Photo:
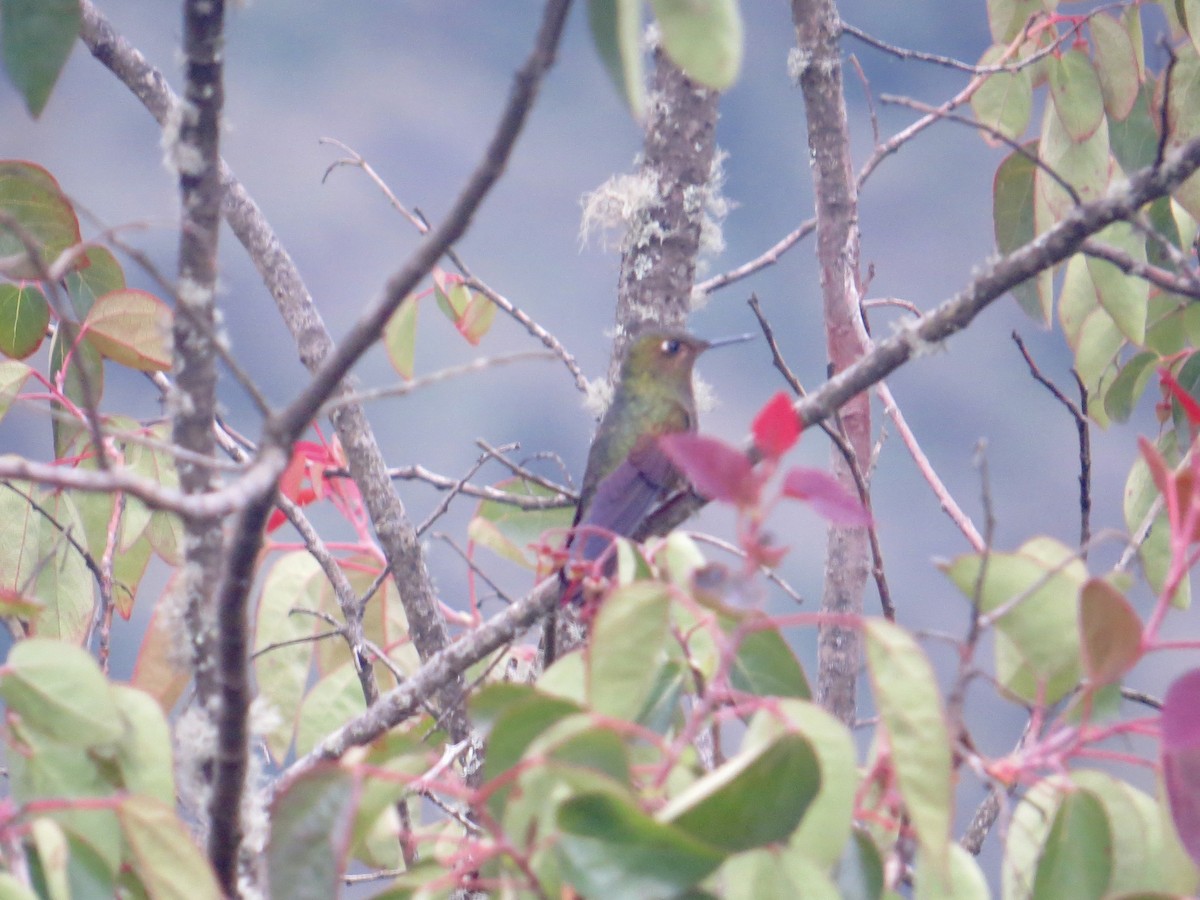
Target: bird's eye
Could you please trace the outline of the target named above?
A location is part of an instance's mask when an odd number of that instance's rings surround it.
[[[681,350],[681,342],[676,339],[664,339],[661,345],[661,351],[668,356],[674,356]]]

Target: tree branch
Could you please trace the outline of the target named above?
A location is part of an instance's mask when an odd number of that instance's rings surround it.
[[[833,0],[793,0],[792,12],[797,38],[797,72],[804,99],[817,210],[817,248],[828,354],[832,373],[842,372],[868,353],[864,330],[861,325],[856,185],[853,174],[838,41],[842,27]],[[829,525],[822,610],[832,614],[833,624],[822,625],[819,631],[818,700],[843,722],[853,723],[860,651],[858,630],[840,623],[862,612],[864,591],[870,567],[867,529]],[[852,460],[870,458],[871,427],[869,398],[865,394],[851,398],[838,411],[846,443],[853,454],[832,453],[831,472],[847,491],[856,491]]]

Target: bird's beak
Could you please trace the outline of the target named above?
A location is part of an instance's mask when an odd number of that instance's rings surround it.
[[[753,333],[746,333],[741,335],[714,339],[706,342],[705,350],[728,345],[742,343],[754,339],[757,335]]]

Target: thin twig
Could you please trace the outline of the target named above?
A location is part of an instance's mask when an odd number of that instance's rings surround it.
[[[1080,472],[1078,479],[1080,490],[1079,498],[1080,514],[1080,546],[1086,549],[1091,537],[1090,515],[1091,509],[1091,466],[1090,429],[1086,407],[1088,396],[1086,387],[1075,370],[1071,370],[1081,395],[1081,405],[1077,405],[1040,371],[1019,334],[1014,330],[1011,335],[1022,355],[1034,379],[1048,390],[1068,411],[1075,423],[1078,435]]]

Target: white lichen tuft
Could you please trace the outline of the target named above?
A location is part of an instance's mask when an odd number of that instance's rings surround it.
[[[205,774],[211,767],[217,748],[216,727],[209,714],[196,705],[185,710],[178,720],[174,729],[176,790],[183,808],[194,813],[193,819],[199,823],[207,822],[207,816],[200,814],[208,805],[211,795],[211,787]],[[201,840],[205,839],[208,835],[200,834]]]
[[[173,149],[178,145],[182,115],[181,111],[182,106],[177,104],[170,107],[167,111],[160,137],[160,146],[163,152],[162,163],[164,168],[176,179],[179,174]]]
[[[643,246],[650,238],[643,232],[649,219],[645,210],[662,201],[657,178],[650,173],[643,172],[637,175],[628,174],[613,176],[596,189],[581,198],[582,213],[579,233],[581,245],[585,245],[592,236],[596,235],[602,248],[608,250],[618,248],[626,237],[635,244]]]
[[[932,355],[945,350],[944,343],[929,341],[923,338],[919,332],[921,321],[913,319],[906,319],[892,322],[892,329],[904,342],[909,348],[914,358]]]
[[[719,400],[713,387],[696,373],[693,377],[693,388],[698,415],[710,412],[719,405]]]
[[[794,47],[789,50],[786,64],[788,76],[794,86],[799,86],[801,79],[812,63],[812,53],[798,47]]]
[[[584,403],[585,409],[597,418],[603,415],[612,401],[613,387],[606,377],[587,381]]]
[[[722,253],[726,247],[722,225],[725,217],[737,205],[723,195],[725,180],[724,164],[729,154],[718,148],[713,158],[708,181],[702,192],[700,215],[700,230],[697,267],[697,274],[703,274],[707,267],[706,256],[716,256]]]

